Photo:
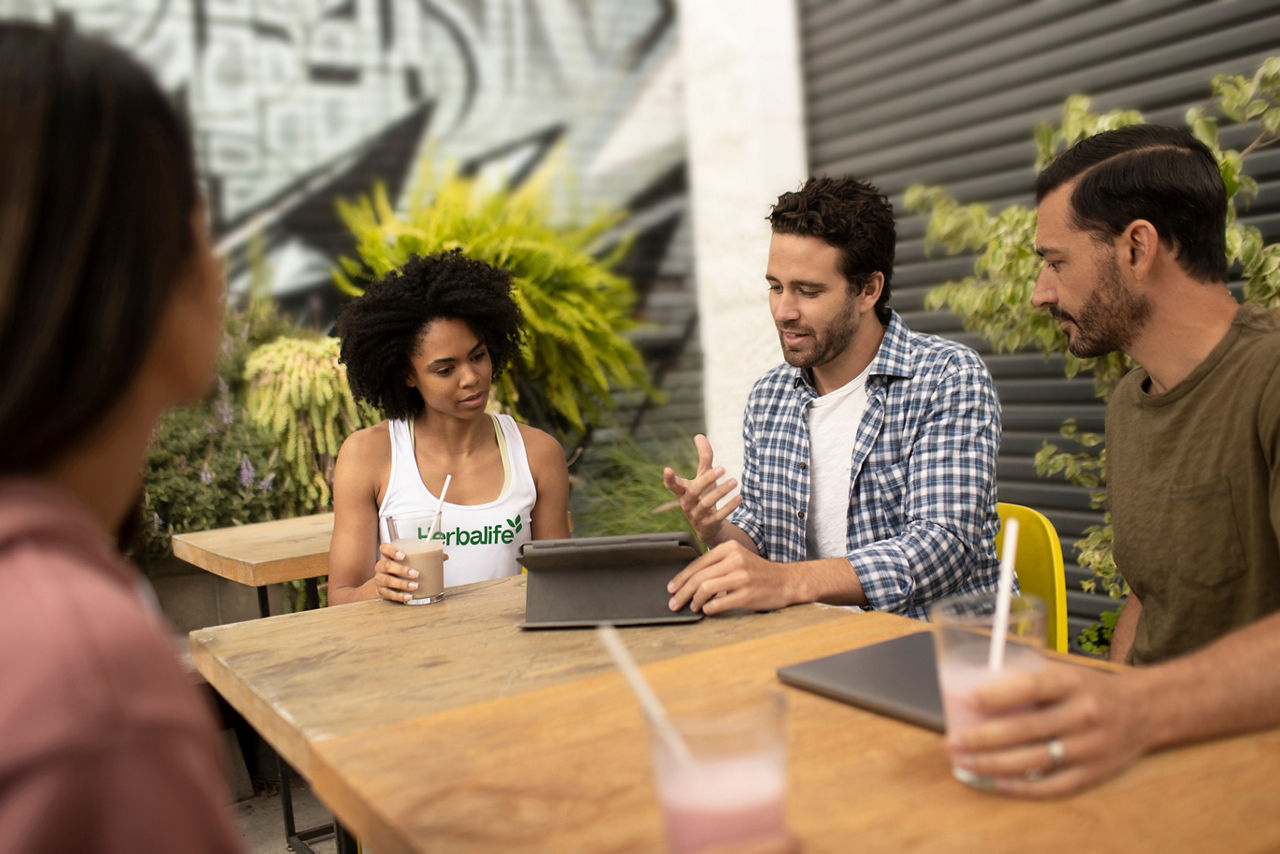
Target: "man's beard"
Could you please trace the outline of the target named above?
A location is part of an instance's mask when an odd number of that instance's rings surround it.
[[[1151,313],[1151,305],[1146,297],[1133,295],[1124,288],[1118,264],[1112,252],[1099,283],[1085,304],[1073,315],[1063,311],[1056,306],[1050,307],[1049,312],[1058,322],[1068,321],[1075,327],[1075,335],[1068,335],[1068,350],[1077,358],[1093,358],[1117,351],[1126,351],[1136,333],[1144,326]]]
[[[779,331],[779,338],[784,359],[790,366],[806,369],[824,365],[841,355],[848,348],[859,326],[854,313],[854,300],[851,298],[846,301],[841,318],[828,326],[820,336],[813,327],[805,328],[794,325],[784,325]],[[783,337],[784,332],[807,333],[814,347],[808,352],[799,352],[789,349]]]

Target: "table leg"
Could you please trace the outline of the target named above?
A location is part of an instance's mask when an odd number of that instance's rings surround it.
[[[308,842],[323,838],[333,834],[337,843],[338,854],[358,854],[358,846],[354,837],[335,819],[332,824],[321,825],[301,831],[297,830],[294,816],[291,789],[289,778],[290,770],[279,754],[275,753],[280,789],[281,802],[287,847],[297,854],[313,854]],[[270,616],[269,598],[266,586],[257,586],[257,592],[260,616],[265,618]]]
[[[289,777],[290,770],[281,757],[276,753],[276,762],[279,778],[279,783],[282,809],[286,839],[296,836],[296,830]]]
[[[360,849],[356,838],[339,823],[335,817],[334,826],[338,854],[359,854]]]
[[[333,835],[336,841],[338,854],[357,854],[358,850],[355,839],[337,820],[302,830],[296,828],[289,777],[291,770],[280,756],[276,754],[277,767],[280,777],[280,795],[287,847],[296,854],[314,854],[308,843]]]

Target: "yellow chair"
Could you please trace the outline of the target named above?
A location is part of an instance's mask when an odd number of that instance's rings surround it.
[[[996,507],[1002,525],[996,539],[997,556],[1002,553],[1004,530],[1008,519],[1017,519],[1019,526],[1016,560],[1016,572],[1021,590],[1038,596],[1046,602],[1046,648],[1066,653],[1068,646],[1064,563],[1059,538],[1051,522],[1042,514],[1028,506],[999,502]]]

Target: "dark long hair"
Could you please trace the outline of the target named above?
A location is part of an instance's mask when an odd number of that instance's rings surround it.
[[[192,219],[198,197],[192,145],[187,125],[145,69],[119,49],[61,26],[51,28],[25,23],[0,23],[0,473],[43,471],[106,415],[139,371],[171,291],[194,254]]]

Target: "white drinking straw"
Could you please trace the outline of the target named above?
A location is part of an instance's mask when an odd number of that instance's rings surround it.
[[[632,656],[612,624],[604,623],[598,626],[598,636],[620,670],[652,723],[671,751],[683,762],[691,762],[693,757],[682,737],[671,723],[665,710],[638,668]]]
[[[998,670],[1002,668],[1010,612],[1011,594],[1018,535],[1018,520],[1009,518],[1005,524],[1004,536],[997,595],[997,605],[989,655],[989,669]]]
[[[435,517],[432,524],[432,527],[429,533],[429,538],[433,537],[440,530],[441,522],[441,516],[446,493],[451,481],[452,474],[447,474],[439,498]]]

